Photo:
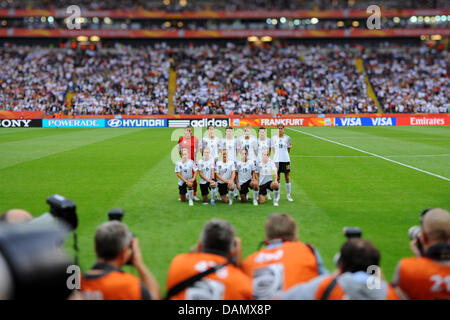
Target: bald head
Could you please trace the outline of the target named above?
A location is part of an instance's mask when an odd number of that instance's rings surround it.
[[[2,214],[1,219],[3,221],[7,223],[13,224],[17,224],[21,223],[26,222],[33,219],[32,215],[29,212],[22,209],[11,209]]]
[[[423,219],[422,231],[424,232],[430,245],[437,243],[450,243],[450,213],[443,209],[439,208],[435,208],[428,211],[425,215]]]

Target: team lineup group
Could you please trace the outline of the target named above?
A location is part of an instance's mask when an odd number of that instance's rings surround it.
[[[235,138],[233,128],[229,126],[226,129],[226,136],[222,140],[215,136],[215,127],[211,125],[207,127],[207,135],[202,139],[200,147],[197,138],[192,136],[192,127],[186,126],[184,136],[179,139],[178,146],[181,158],[175,165],[175,172],[178,178],[178,185],[181,202],[188,202],[191,207],[195,200],[201,200],[196,196],[197,184],[197,176],[200,176],[200,188],[204,205],[209,203],[208,195],[211,189],[211,205],[215,205],[215,201],[220,196],[221,201],[233,205],[233,198],[240,196],[241,202],[245,203],[249,200],[247,196],[251,188],[253,192],[253,205],[263,204],[267,199],[271,200],[270,192],[273,192],[273,205],[278,206],[280,195],[280,183],[281,173],[285,174],[287,201],[293,201],[291,196],[290,171],[290,159],[291,141],[289,136],[284,133],[284,125],[280,124],[278,128],[278,134],[271,138],[267,138],[267,130],[263,127],[259,127],[259,137],[252,136],[250,125],[245,126],[243,137]],[[196,163],[195,156],[199,150],[203,157]],[[269,158],[273,152],[273,160]]]

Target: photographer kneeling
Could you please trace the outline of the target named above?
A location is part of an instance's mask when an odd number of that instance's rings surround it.
[[[97,261],[93,268],[83,275],[81,281],[81,290],[85,299],[122,300],[141,300],[160,299],[160,290],[157,281],[145,265],[142,258],[140,248],[137,240],[128,229],[126,225],[118,221],[110,221],[101,224],[97,230],[95,237],[95,248],[97,257]],[[140,279],[132,274],[123,272],[120,268],[126,264],[130,264],[134,266],[139,274]]]
[[[339,268],[337,275],[331,276],[320,276],[308,282],[295,286],[282,297],[282,299],[289,300],[397,300],[399,299],[393,288],[385,281],[381,279],[381,272],[374,275],[367,273],[371,268],[377,273],[380,259],[380,254],[378,250],[372,243],[367,240],[359,238],[351,238],[344,243],[340,252],[340,257],[338,262]]]

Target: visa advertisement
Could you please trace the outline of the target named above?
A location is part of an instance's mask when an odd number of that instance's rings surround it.
[[[335,117],[334,120],[334,126],[352,127],[355,126],[396,126],[397,120],[396,122],[396,117]]]

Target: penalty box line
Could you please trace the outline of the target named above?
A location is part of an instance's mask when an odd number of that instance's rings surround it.
[[[363,153],[394,163],[414,170],[433,176],[441,179],[446,181],[450,181],[450,179],[446,177],[436,174],[430,172],[425,170],[396,161],[377,154],[373,153],[351,146],[338,142],[325,138],[309,133],[297,129],[289,128],[288,129],[322,140],[339,145],[345,147],[352,149],[359,152]]]

